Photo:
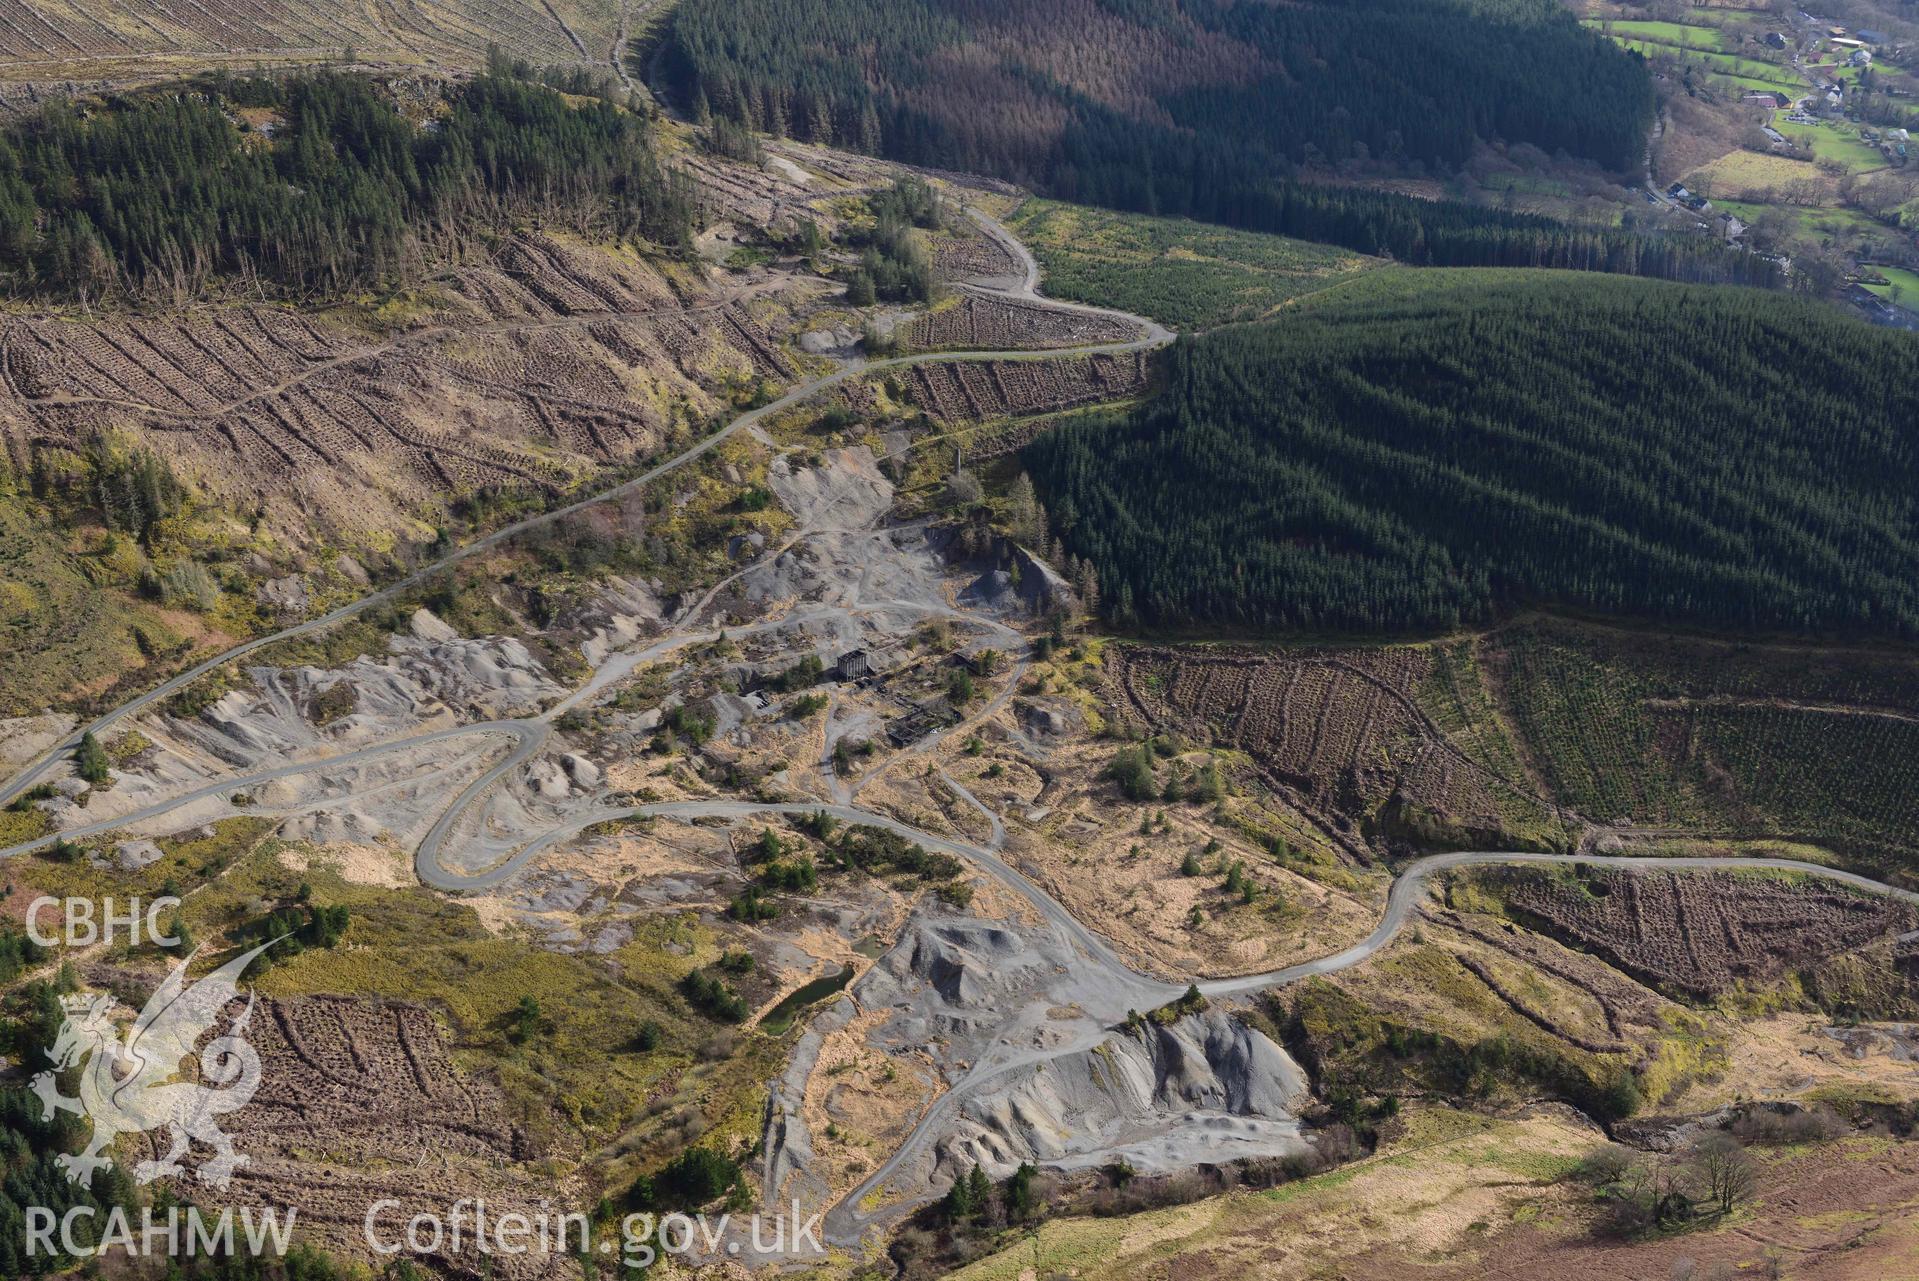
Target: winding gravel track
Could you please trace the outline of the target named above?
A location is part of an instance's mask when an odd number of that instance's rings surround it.
[[[505,767],[526,761],[546,741],[547,725],[533,720],[503,720],[442,729],[383,743],[324,758],[294,762],[254,773],[221,779],[148,806],[59,831],[0,850],[0,860],[47,848],[58,841],[101,834],[159,817],[197,801],[248,790],[260,784],[361,763],[391,753],[460,738],[501,734],[517,739],[512,753],[489,773],[496,777]],[[280,817],[314,806],[311,801],[283,809],[263,807],[254,812]]]
[[[1147,318],[1113,310],[1045,300],[1062,309],[1100,312],[1135,324],[1143,336],[1129,341],[1036,351],[992,350],[917,353],[876,360],[857,358],[843,362],[839,368],[804,381],[772,403],[744,413],[679,454],[614,487],[505,526],[448,553],[388,585],[315,618],[242,643],[209,658],[75,730],[32,760],[0,789],[0,806],[34,785],[56,759],[77,747],[86,732],[101,733],[122,719],[151,707],[217,668],[279,642],[315,634],[379,604],[388,603],[453,566],[527,532],[636,491],[712,451],[725,440],[850,379],[868,373],[926,363],[1057,359],[1077,355],[1125,354],[1165,346],[1175,335]],[[993,238],[1013,249],[1023,264],[1023,282],[1005,294],[1024,299],[1037,299],[1038,267],[1023,245],[990,216],[969,207],[965,211]]]
[[[1149,1008],[1179,996],[1186,986],[1138,974],[1070,911],[1000,856],[1006,833],[1000,817],[942,769],[943,781],[989,821],[992,836],[984,847],[920,830],[885,815],[844,803],[760,803],[744,801],[686,801],[591,810],[545,832],[494,866],[473,873],[449,868],[441,857],[457,822],[486,792],[543,750],[557,707],[542,717],[493,721],[434,731],[317,760],[297,762],[209,784],[157,804],[0,850],[0,859],[42,848],[63,837],[89,836],[161,816],[183,805],[297,775],[361,763],[389,753],[464,737],[506,736],[514,747],[449,803],[414,853],[421,882],[449,892],[475,892],[499,885],[556,844],[607,818],[654,816],[684,820],[826,813],[847,822],[875,825],[964,860],[1013,889],[1082,953],[1086,965],[1104,974],[1116,1014],[1127,1008]],[[19,772],[0,792],[3,804],[37,781],[51,762],[77,745],[84,730],[100,731],[155,704],[208,672],[269,645],[317,632],[404,592],[452,566],[527,531],[638,489],[709,452],[727,438],[850,378],[872,371],[934,361],[1051,359],[1065,355],[1116,354],[1155,348],[1173,340],[1173,333],[1144,318],[1095,307],[1046,300],[1063,309],[1118,316],[1140,326],[1139,340],[1043,352],[993,351],[923,353],[875,361],[854,360],[799,385],[776,401],[741,415],[686,451],[611,489],[499,529],[422,567],[398,581],[318,618],[248,641],[189,669],[76,731]],[[1412,916],[1435,873],[1472,865],[1581,863],[1619,868],[1766,869],[1822,876],[1865,891],[1919,904],[1919,893],[1813,863],[1777,858],[1674,858],[1475,851],[1429,856],[1407,866],[1393,882],[1379,923],[1367,938],[1339,952],[1271,972],[1199,982],[1200,992],[1211,997],[1241,996],[1359,965],[1389,943]],[[901,1212],[898,1205],[865,1212],[859,1204],[895,1176],[981,1088],[1013,1072],[1092,1046],[1111,1033],[1101,1025],[1080,1038],[1084,1043],[1033,1050],[1002,1041],[934,1101],[893,1155],[828,1212],[825,1234],[834,1244],[853,1245],[872,1226]],[[1021,262],[1022,281],[1002,294],[1037,301],[1039,269],[1031,253],[998,222],[971,207],[965,212]],[[657,640],[648,653],[669,651],[681,638]],[[314,807],[310,800],[281,813]],[[583,701],[578,693],[560,707]]]
[[[193,801],[308,772],[361,762],[398,750],[467,736],[508,735],[515,747],[450,804],[416,851],[415,868],[423,883],[450,892],[478,892],[502,883],[552,846],[603,820],[628,817],[751,819],[771,815],[794,816],[823,812],[846,822],[873,825],[963,859],[1012,888],[1081,952],[1087,965],[1104,973],[1114,1010],[1154,1007],[1180,996],[1186,986],[1135,973],[1097,933],[998,854],[1005,831],[997,815],[944,772],[947,783],[991,821],[995,837],[987,847],[916,829],[887,815],[845,804],[682,801],[631,807],[608,807],[580,815],[546,832],[497,865],[476,873],[453,872],[439,859],[452,826],[473,800],[544,747],[549,727],[541,720],[502,720],[440,730],[318,761],[297,763],[221,781],[165,802],[65,832],[67,836],[92,835],[158,816]],[[1345,950],[1273,971],[1196,983],[1203,995],[1220,998],[1246,995],[1360,965],[1392,941],[1415,911],[1434,874],[1466,866],[1502,864],[1585,864],[1626,869],[1764,869],[1820,876],[1862,890],[1919,905],[1919,894],[1857,874],[1799,860],[1762,857],[1647,857],[1472,851],[1432,855],[1409,864],[1393,882],[1379,923],[1366,938]],[[900,1212],[898,1206],[862,1211],[859,1203],[886,1184],[934,1138],[966,1100],[1010,1073],[1098,1045],[1111,1029],[1102,1027],[1072,1043],[1038,1050],[1006,1048],[988,1052],[932,1103],[890,1158],[827,1212],[826,1233],[832,1244],[852,1245],[872,1226]],[[41,848],[60,838],[53,835],[0,850],[0,859]]]
[[[977,285],[967,287],[985,293],[997,293],[1030,302],[1042,303],[1051,309],[1098,316],[1118,317],[1139,325],[1144,329],[1149,345],[1162,345],[1178,337],[1173,331],[1152,320],[1106,307],[1045,297],[1039,290],[1041,274],[1037,260],[1028,247],[998,221],[969,205],[965,211],[988,236],[1014,256],[1021,266],[1021,282],[1009,289],[996,290]],[[1074,348],[1065,348],[1060,350],[1070,353]]]
[[[1379,923],[1366,938],[1345,950],[1277,970],[1231,978],[1197,981],[1200,992],[1210,998],[1244,996],[1358,966],[1390,943],[1419,905],[1434,874],[1467,866],[1526,864],[1584,864],[1625,869],[1763,869],[1821,876],[1864,891],[1919,905],[1919,894],[1853,873],[1799,860],[1763,857],[1690,857],[1567,855],[1503,851],[1469,851],[1428,856],[1411,863],[1394,879]],[[1151,1008],[1181,996],[1186,986],[1137,974],[1115,955],[1105,941],[1078,921],[1065,907],[990,850],[919,831],[884,816],[846,806],[756,805],[745,803],[685,802],[633,811],[678,817],[749,817],[756,814],[824,811],[846,821],[872,823],[964,858],[1008,884],[1081,947],[1089,963],[1108,972],[1116,1009]],[[860,1203],[879,1190],[939,1132],[961,1106],[983,1088],[1014,1072],[1093,1047],[1113,1030],[1104,1027],[1095,1035],[1043,1049],[988,1053],[930,1105],[904,1141],[883,1164],[831,1208],[824,1223],[829,1242],[850,1247],[872,1226],[898,1214],[900,1206],[863,1211]]]

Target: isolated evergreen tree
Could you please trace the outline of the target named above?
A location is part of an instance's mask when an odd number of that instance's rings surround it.
[[[84,733],[76,752],[76,772],[84,780],[95,787],[104,784],[111,779],[111,764],[106,752],[91,730]]]
[[[975,1218],[982,1208],[975,1196],[975,1189],[970,1176],[979,1168],[975,1166],[968,1174],[956,1177],[943,1199],[941,1210],[943,1216],[949,1224],[960,1224]]]
[[[1015,1222],[1022,1222],[1032,1217],[1038,1207],[1036,1190],[1033,1185],[1038,1172],[1036,1167],[1023,1161],[1002,1185],[1002,1199],[1008,1219]]]

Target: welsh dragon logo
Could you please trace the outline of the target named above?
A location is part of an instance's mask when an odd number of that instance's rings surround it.
[[[170,1148],[161,1159],[138,1162],[133,1173],[138,1184],[185,1172],[180,1160],[195,1140],[215,1151],[196,1171],[200,1182],[225,1190],[235,1169],[247,1161],[216,1122],[217,1116],[240,1109],[254,1096],[261,1079],[261,1059],[244,1037],[254,1006],[252,995],[224,1034],[213,1039],[198,1053],[198,1081],[181,1079],[181,1064],[239,996],[238,978],[270,942],[243,954],[190,986],[185,978],[192,954],[176,965],[145,1006],[123,1040],[109,1017],[110,996],[70,996],[62,999],[65,1020],[49,1054],[54,1066],[35,1075],[30,1086],[42,1102],[45,1121],[64,1110],[92,1120],[92,1138],[80,1154],[61,1154],[55,1158],[69,1180],[83,1186],[110,1161],[104,1154],[120,1134],[145,1133],[165,1126],[170,1132]],[[92,1056],[80,1074],[77,1100],[60,1094],[55,1073],[78,1066]]]

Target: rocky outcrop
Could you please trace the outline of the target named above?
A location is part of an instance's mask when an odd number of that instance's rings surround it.
[[[596,667],[605,663],[610,656],[633,645],[642,638],[657,635],[664,629],[664,612],[659,596],[661,585],[657,579],[649,580],[615,578],[608,581],[588,605],[563,619],[565,629],[580,636],[579,649],[586,661]]]

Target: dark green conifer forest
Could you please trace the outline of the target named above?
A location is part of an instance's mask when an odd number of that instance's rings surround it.
[[[692,203],[681,182],[660,169],[644,118],[602,97],[577,105],[501,63],[492,72],[446,90],[442,111],[417,125],[367,78],[328,72],[285,79],[213,77],[89,107],[59,101],[0,132],[0,282],[14,295],[191,294],[218,277],[235,277],[274,294],[308,297],[396,285],[418,273],[435,243],[447,243],[476,221],[532,213],[564,215],[605,236],[683,247],[691,236]],[[247,123],[244,108],[264,109],[259,128]]]
[[[1383,162],[1401,171],[1445,172],[1488,142],[1524,143],[1625,171],[1640,165],[1652,116],[1652,86],[1641,60],[1580,26],[1553,0],[1364,0],[1351,4],[1227,4],[1203,0],[1051,0],[1044,4],[989,0],[955,6],[919,0],[690,0],[679,6],[657,62],[664,88],[696,114],[920,164],[999,175],[1065,200],[1153,214],[1177,215],[1330,243],[1419,265],[1556,267],[1691,280],[1776,285],[1773,264],[1696,238],[1649,237],[1611,228],[1577,228],[1540,216],[1291,180],[1300,167]]]
[[[773,131],[1038,181],[1108,150],[1151,159],[1167,131],[1140,127],[1151,120],[1248,151],[1249,162],[1394,157],[1438,165],[1462,163],[1481,139],[1526,142],[1624,168],[1638,161],[1651,119],[1652,93],[1639,58],[1580,28],[1569,11],[1549,0],[1361,0],[1344,4],[1234,4],[1211,0],[980,0],[960,6],[925,0],[688,0],[676,13],[661,62],[673,88],[718,114]],[[989,110],[981,104],[980,81],[1017,81],[1016,102]],[[1081,60],[1135,73],[1137,84],[1101,84]],[[934,92],[961,77],[975,90],[944,102]],[[1149,172],[1144,185],[1172,196],[1175,184]]]
[[[1093,563],[1108,608],[1119,620],[1166,626],[1206,623],[1370,633],[1425,631],[1485,621],[1513,605],[1544,603],[1741,629],[1914,637],[1919,626],[1919,338],[1868,326],[1820,304],[1759,292],[1547,273],[1392,273],[1342,285],[1277,321],[1183,340],[1170,352],[1163,390],[1137,409],[1085,419],[1037,438],[1024,456],[1068,551]]]

